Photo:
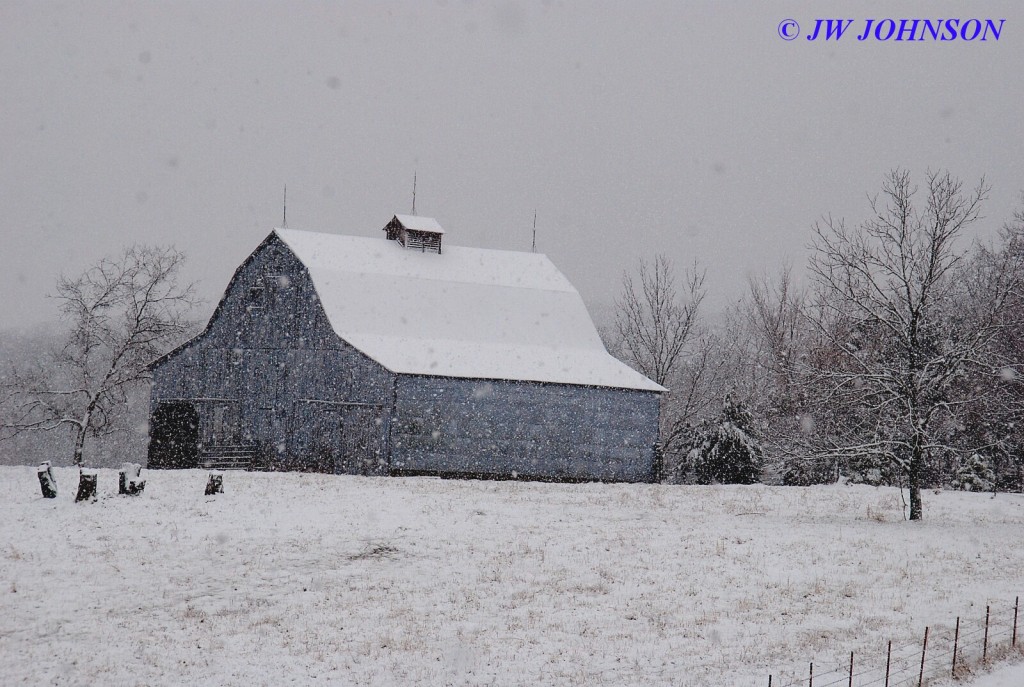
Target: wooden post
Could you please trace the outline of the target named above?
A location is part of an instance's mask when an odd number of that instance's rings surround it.
[[[1012,647],[1016,647],[1017,643],[1018,616],[1019,606],[1019,596],[1017,596],[1015,602],[1014,613],[1014,617],[1012,637]]]
[[[919,677],[918,687],[922,687],[923,683],[923,674],[924,670],[926,653],[928,636],[930,628],[926,627],[924,637],[922,651],[921,663]]]
[[[956,661],[957,657],[960,623],[960,619],[958,616],[956,620],[954,642],[952,658],[951,677],[955,677]]]
[[[853,682],[854,660],[854,652],[851,652],[849,670],[849,680],[848,687],[853,687]]]
[[[56,498],[58,494],[55,478],[53,477],[51,465],[48,460],[39,465],[37,469],[42,495],[45,498]]]
[[[772,676],[770,673],[768,681],[768,687],[772,687]]]
[[[808,687],[813,687],[813,662],[810,663],[809,674],[809,680]]]
[[[95,470],[81,469],[79,486],[75,501],[78,502],[87,501],[96,501],[97,495],[97,474]]]
[[[889,639],[887,653],[887,658],[885,676],[885,687],[889,687],[890,672],[891,660],[891,649],[892,641]]]
[[[205,492],[207,496],[224,493],[223,490],[223,473],[219,472],[210,472]]]
[[[986,606],[986,615],[984,635],[983,654],[983,663],[987,662],[987,652],[988,646],[989,628],[990,606]]]

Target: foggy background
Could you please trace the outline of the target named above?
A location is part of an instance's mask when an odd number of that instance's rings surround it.
[[[1022,133],[1024,12],[1019,3],[959,3],[467,2],[440,2],[0,3],[0,228],[0,330],[23,329],[56,319],[55,303],[47,298],[59,273],[73,274],[131,242],[173,243],[191,256],[185,276],[198,281],[208,317],[235,268],[282,219],[282,186],[288,185],[288,227],[377,237],[393,213],[410,211],[413,173],[418,173],[417,212],[438,218],[453,245],[530,250],[532,213],[537,212],[538,250],[551,256],[598,314],[609,306],[636,260],[662,251],[682,266],[696,258],[709,269],[707,314],[741,297],[747,276],[791,261],[801,274],[812,223],[826,212],[858,222],[889,168],[904,165],[921,181],[927,168],[947,168],[971,186],[984,173],[993,187],[979,230],[993,233],[1017,205],[1024,182]],[[777,23],[792,17],[808,32],[820,17],[867,18],[1006,18],[1001,41],[981,43],[858,43],[850,33],[838,44],[779,39]]]

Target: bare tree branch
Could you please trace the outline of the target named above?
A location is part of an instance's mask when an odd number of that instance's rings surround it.
[[[678,365],[697,320],[700,305],[705,296],[704,283],[706,273],[696,264],[684,273],[682,293],[677,286],[674,268],[667,257],[658,254],[651,264],[641,260],[637,283],[627,273],[623,278],[623,294],[616,302],[615,328],[626,361],[654,381],[664,386]]]
[[[181,285],[177,276],[186,257],[172,248],[130,247],[116,258],[105,258],[77,278],[62,277],[58,280],[55,297],[70,328],[63,345],[21,370],[11,367],[0,385],[0,441],[26,432],[71,428],[75,435],[73,462],[80,466],[85,437],[111,431],[127,400],[127,392],[148,380],[147,365],[186,337],[193,327],[186,314],[196,303],[193,284]]]

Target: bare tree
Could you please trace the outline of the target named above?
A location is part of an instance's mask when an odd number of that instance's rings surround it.
[[[698,331],[693,334],[684,359],[680,361],[667,381],[667,386],[670,390],[663,402],[661,420],[660,439],[665,456],[675,456],[684,449],[698,423],[710,417],[720,410],[721,400],[728,391],[735,387],[734,374],[738,367],[735,363],[737,348],[721,335],[710,331]],[[687,466],[681,465],[668,465],[667,473],[677,477],[680,470]]]
[[[810,396],[805,371],[812,340],[804,315],[809,302],[807,293],[795,285],[791,266],[787,264],[780,268],[774,278],[767,275],[749,279],[747,296],[741,304],[750,342],[750,408],[766,425],[763,441],[769,465],[787,485],[817,483],[834,479],[834,459],[813,457],[810,453],[816,426],[806,410]]]
[[[692,270],[685,271],[682,291],[677,285],[675,272],[670,260],[663,255],[657,255],[652,263],[641,260],[637,283],[628,273],[623,276],[623,294],[616,302],[615,331],[622,357],[636,369],[662,386],[666,386],[673,371],[677,368],[697,320],[699,307],[705,295],[704,287],[705,271],[699,270],[696,262]]]
[[[623,294],[616,300],[614,325],[609,348],[622,360],[669,390],[662,399],[659,442],[666,461],[666,474],[675,477],[680,473],[677,455],[689,434],[696,412],[706,404],[707,388],[719,376],[720,366],[712,342],[714,337],[706,332],[698,335],[697,329],[699,308],[705,295],[703,285],[706,273],[695,263],[692,269],[684,272],[682,288],[677,285],[677,277],[671,261],[663,255],[657,255],[651,263],[641,260],[636,282],[628,273],[623,275]]]
[[[128,395],[148,378],[147,364],[182,340],[192,327],[185,314],[195,304],[193,284],[179,285],[179,272],[185,256],[173,249],[132,246],[116,258],[105,258],[77,278],[59,278],[55,295],[70,329],[64,344],[18,368],[9,364],[9,371],[0,382],[2,415],[0,422],[0,440],[26,432],[69,429],[74,436],[73,463],[80,466],[86,437],[112,431],[127,403]]]
[[[929,174],[923,205],[915,203],[917,197],[908,172],[896,169],[885,178],[881,196],[870,199],[872,218],[852,229],[830,218],[816,225],[810,268],[818,294],[805,312],[825,349],[808,362],[821,394],[821,403],[845,408],[850,425],[842,435],[832,435],[830,451],[842,456],[875,455],[895,463],[906,475],[910,492],[910,519],[923,517],[921,491],[926,465],[932,453],[947,449],[938,428],[945,420],[954,417],[964,402],[952,393],[954,381],[972,367],[986,364],[990,343],[1003,325],[1000,318],[1019,283],[1019,274],[1013,269],[988,280],[983,297],[973,300],[967,290],[969,247],[962,245],[965,232],[977,220],[988,190],[983,180],[970,192],[946,172]],[[972,300],[973,312],[964,312],[964,302]]]
[[[746,311],[747,320],[753,332],[757,348],[756,362],[766,377],[770,391],[768,401],[774,412],[792,413],[799,405],[796,379],[796,362],[805,344],[802,316],[805,297],[793,284],[792,268],[787,265],[780,269],[777,279],[773,281],[766,277],[749,279],[749,299]]]

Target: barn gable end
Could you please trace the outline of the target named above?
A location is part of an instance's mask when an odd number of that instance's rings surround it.
[[[155,418],[161,403],[193,408],[198,416],[195,456],[186,460],[192,467],[207,459],[242,454],[256,465],[276,469],[340,470],[324,458],[342,439],[326,429],[355,414],[359,423],[368,412],[380,436],[374,437],[375,451],[383,454],[386,431],[384,407],[391,404],[395,376],[339,338],[327,320],[307,269],[275,234],[271,234],[239,267],[203,333],[152,365],[151,413]],[[162,467],[164,446],[151,440],[150,463]],[[343,466],[347,471],[382,472],[383,465]]]

